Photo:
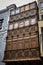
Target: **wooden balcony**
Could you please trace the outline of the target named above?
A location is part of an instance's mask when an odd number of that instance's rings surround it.
[[[24,49],[20,50],[16,50],[6,51],[5,54],[3,61],[5,62],[14,61],[18,61],[31,60],[40,60],[40,57],[39,48],[29,48],[27,49],[26,49],[22,50]]]
[[[37,35],[38,33],[38,29],[37,22],[36,24],[24,27],[12,30],[9,30],[8,33],[7,40],[15,39],[20,38],[26,37],[29,36]]]
[[[7,41],[6,47],[6,51],[11,50],[16,50],[21,49],[32,48],[39,47],[38,40],[38,36],[33,37],[27,38],[26,37],[19,39],[18,37],[18,40],[12,39],[11,41]]]
[[[26,11],[15,15],[10,18],[10,22],[20,20],[28,17],[33,16],[37,14],[37,10],[35,9],[31,9],[33,10],[28,10]]]

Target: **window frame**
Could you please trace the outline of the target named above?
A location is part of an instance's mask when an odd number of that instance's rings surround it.
[[[5,19],[0,19],[0,31],[2,28],[3,20]]]

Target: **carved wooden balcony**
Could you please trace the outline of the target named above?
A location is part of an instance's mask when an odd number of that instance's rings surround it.
[[[9,41],[5,42],[7,43],[6,48],[6,50],[16,50],[21,49],[32,48],[39,47],[38,44],[38,36],[34,36],[30,37],[18,38],[17,40],[13,39]]]
[[[16,14],[16,15],[11,17],[10,20],[10,22],[18,20],[29,17],[37,14],[37,11],[33,9],[32,10],[23,12],[23,13]]]
[[[17,61],[30,60],[40,60],[40,57],[39,48],[30,48],[22,50],[18,50],[14,51],[16,50],[6,51],[5,53],[4,62],[13,61]]]

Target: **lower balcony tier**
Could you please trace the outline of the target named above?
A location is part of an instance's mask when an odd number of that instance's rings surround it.
[[[32,60],[40,60],[40,55],[39,48],[29,48],[31,49],[26,49],[22,50],[24,49],[20,50],[16,50],[6,51],[5,54],[3,61],[6,62],[15,61],[19,61]]]

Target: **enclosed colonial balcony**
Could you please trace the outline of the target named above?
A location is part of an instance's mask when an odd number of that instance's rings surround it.
[[[31,60],[40,60],[40,54],[39,49],[38,36],[36,35],[37,36],[29,37],[31,38],[26,37],[22,39],[22,38],[17,40],[7,41],[5,54],[4,58],[4,62],[13,61],[18,61]]]

